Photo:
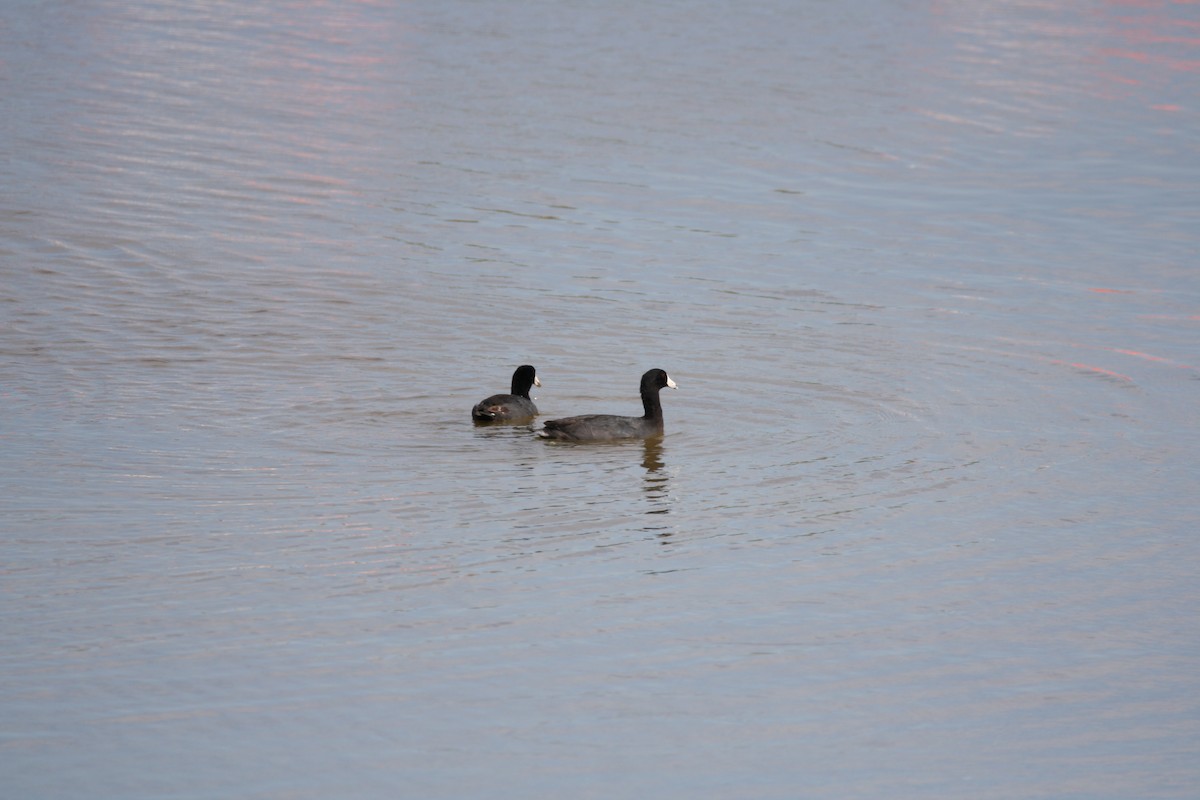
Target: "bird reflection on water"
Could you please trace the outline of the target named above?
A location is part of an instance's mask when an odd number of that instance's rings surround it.
[[[643,456],[642,465],[646,472],[643,478],[643,490],[650,506],[644,513],[648,515],[664,515],[670,513],[669,482],[669,473],[664,469],[663,452],[663,437],[651,437],[643,441]],[[643,530],[664,538],[672,536],[673,532],[671,526],[663,524],[643,526]]]

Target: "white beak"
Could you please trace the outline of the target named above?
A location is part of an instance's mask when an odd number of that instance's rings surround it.
[[[668,388],[677,389],[678,387],[675,381],[668,376],[666,384]]]

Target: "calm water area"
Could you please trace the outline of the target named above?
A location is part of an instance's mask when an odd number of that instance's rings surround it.
[[[327,798],[929,798],[1197,798],[1200,791],[1200,4],[1191,0],[816,0],[616,2],[16,2],[0,12],[0,779],[8,798],[317,800]],[[638,377],[653,366],[671,374],[662,439],[590,446],[539,441],[532,425],[475,427],[470,406],[501,390],[519,363],[537,366],[542,419],[588,412],[639,414]]]

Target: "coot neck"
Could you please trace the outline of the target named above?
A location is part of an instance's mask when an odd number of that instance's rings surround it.
[[[661,428],[663,424],[663,415],[660,397],[660,391],[659,387],[653,386],[647,386],[642,388],[641,394],[645,412],[644,419],[655,422]]]

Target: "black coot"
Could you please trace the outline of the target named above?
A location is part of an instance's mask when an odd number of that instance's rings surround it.
[[[659,394],[662,387],[677,388],[676,384],[663,369],[650,369],[641,378],[640,391],[645,413],[643,417],[629,417],[616,415],[598,414],[576,416],[545,421],[543,430],[537,431],[540,437],[555,440],[578,442],[608,441],[632,438],[645,438],[662,434],[664,430],[663,416]]]
[[[488,397],[475,405],[472,409],[472,418],[478,422],[502,422],[527,421],[538,414],[538,410],[530,398],[529,393],[532,386],[542,386],[532,365],[522,365],[516,369],[512,377],[511,394],[498,394]]]

